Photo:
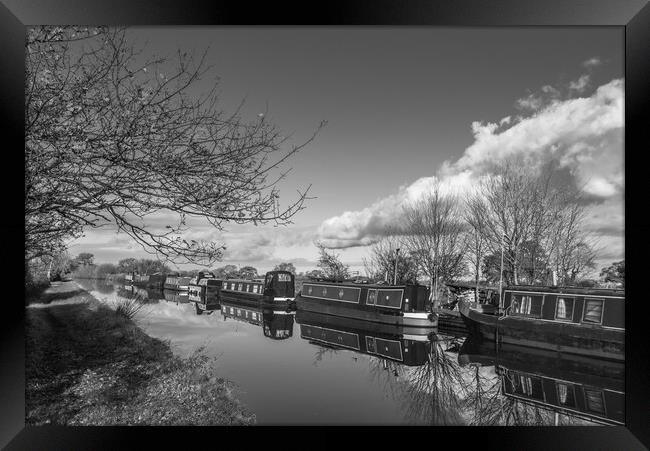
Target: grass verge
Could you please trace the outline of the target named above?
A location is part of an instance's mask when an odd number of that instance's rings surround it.
[[[62,300],[54,300],[46,304],[31,304],[26,310],[26,424],[99,425],[246,425],[255,423],[255,419],[236,398],[236,385],[215,375],[213,361],[198,351],[188,358],[180,358],[172,354],[169,343],[148,336],[130,319],[96,300],[72,282],[66,282],[49,291],[48,299],[55,298],[58,291]]]

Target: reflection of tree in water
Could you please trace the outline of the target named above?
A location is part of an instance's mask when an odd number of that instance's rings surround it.
[[[314,358],[313,366],[318,366],[318,362],[322,362],[323,356],[328,355],[336,355],[338,350],[338,349],[331,347],[326,346],[320,343],[313,343],[317,345],[315,353]]]
[[[408,403],[405,412],[406,419],[413,422],[422,422],[435,425],[455,425],[463,423],[460,410],[462,404],[461,399],[464,389],[462,378],[462,373],[455,356],[448,354],[445,349],[450,344],[446,341],[435,340],[431,344],[429,356],[426,364],[415,368],[408,377],[408,386],[404,400]]]
[[[403,406],[405,418],[408,422],[438,425],[453,425],[462,424],[461,409],[462,403],[461,396],[463,392],[462,373],[455,357],[448,354],[446,348],[450,343],[446,340],[435,340],[431,344],[426,364],[415,367],[410,367],[379,359],[371,359],[371,377],[383,385],[384,390]]]

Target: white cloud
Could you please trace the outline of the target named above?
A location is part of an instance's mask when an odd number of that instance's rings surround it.
[[[369,245],[389,230],[399,228],[399,218],[402,205],[419,198],[438,180],[443,189],[449,189],[461,194],[472,187],[480,178],[489,172],[494,163],[513,156],[523,156],[532,165],[540,165],[554,159],[574,177],[575,183],[582,186],[595,200],[615,197],[618,204],[622,204],[623,174],[623,155],[624,97],[623,80],[617,79],[599,87],[590,97],[557,100],[557,90],[550,88],[543,89],[549,97],[540,101],[538,110],[525,117],[517,118],[514,122],[509,116],[494,123],[473,122],[471,125],[474,141],[457,161],[444,163],[436,175],[419,179],[407,186],[400,187],[396,193],[358,211],[348,211],[324,221],[319,228],[319,234],[325,245],[335,248]]]
[[[587,74],[583,74],[585,75],[580,76],[578,80],[572,81],[569,85],[569,89],[576,92],[581,93],[585,90],[588,85],[590,81],[590,76]]]
[[[583,62],[582,65],[587,68],[590,68],[598,66],[602,64],[602,62],[600,58],[596,57],[593,57]]]

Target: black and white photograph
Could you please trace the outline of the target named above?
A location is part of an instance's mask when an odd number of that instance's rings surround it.
[[[25,424],[78,426],[411,425],[450,426],[626,426],[625,172],[625,31],[620,27],[115,26],[33,25],[26,27],[24,96],[25,178]]]

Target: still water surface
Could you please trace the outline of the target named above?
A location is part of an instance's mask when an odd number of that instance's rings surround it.
[[[419,424],[442,425],[563,425],[620,424],[624,422],[624,365],[599,360],[557,356],[531,349],[513,346],[495,351],[493,345],[476,344],[469,338],[440,330],[430,335],[413,335],[409,330],[390,328],[306,312],[266,311],[248,306],[223,303],[218,310],[200,314],[186,296],[172,291],[159,291],[88,281],[78,281],[98,299],[111,303],[122,297],[140,296],[148,302],[136,321],[150,336],[169,340],[176,355],[187,356],[201,347],[206,355],[216,358],[216,369],[220,375],[236,383],[240,389],[238,396],[256,416],[258,424]]]

